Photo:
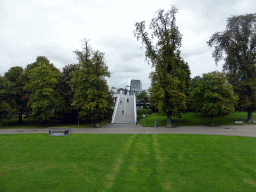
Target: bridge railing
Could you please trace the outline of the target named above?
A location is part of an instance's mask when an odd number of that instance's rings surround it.
[[[135,125],[137,121],[137,112],[136,101],[136,97],[134,93],[134,113]]]
[[[119,102],[120,98],[120,94],[118,94],[118,95],[115,106],[114,111],[112,117],[112,119],[111,123],[114,123],[115,118],[117,110],[117,109]]]

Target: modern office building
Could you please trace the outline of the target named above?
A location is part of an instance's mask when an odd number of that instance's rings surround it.
[[[142,91],[142,82],[139,80],[133,80],[135,79],[131,80],[130,85],[130,91],[131,93],[135,92],[139,92]]]

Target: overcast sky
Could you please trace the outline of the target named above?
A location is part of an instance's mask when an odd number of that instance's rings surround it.
[[[46,56],[55,66],[61,70],[65,65],[77,63],[74,51],[78,49],[81,50],[81,40],[85,38],[90,39],[89,43],[94,50],[98,50],[105,53],[105,62],[109,68],[111,75],[107,80],[109,87],[115,86],[119,88],[128,85],[131,79],[141,79],[143,89],[148,89],[150,85],[149,73],[154,69],[145,61],[145,49],[140,47],[142,47],[141,42],[137,42],[133,34],[135,28],[134,23],[144,21],[148,27],[157,10],[162,9],[166,11],[170,9],[173,4],[179,11],[176,16],[179,29],[183,36],[182,40],[181,55],[184,60],[189,64],[192,78],[198,75],[216,70],[222,71],[222,62],[216,66],[212,55],[213,48],[208,47],[207,42],[213,33],[225,30],[227,18],[233,15],[240,15],[250,13],[256,13],[256,0],[250,0],[160,0],[155,1],[141,0],[49,0],[0,0],[0,30],[1,34],[0,39],[0,55],[1,59],[0,66],[0,75],[4,75],[11,67],[18,66],[24,67],[28,64],[35,62],[37,56]]]

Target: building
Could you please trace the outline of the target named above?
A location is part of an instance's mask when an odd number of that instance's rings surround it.
[[[131,80],[130,85],[130,94],[134,94],[135,93],[136,94],[142,91],[142,82],[139,80],[133,80],[135,79]]]

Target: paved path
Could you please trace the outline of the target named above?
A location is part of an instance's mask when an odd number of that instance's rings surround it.
[[[192,134],[215,135],[222,135],[237,136],[256,137],[256,125],[224,125],[215,127],[199,126],[183,126],[175,128],[167,128],[161,127],[157,128],[149,127],[143,127],[139,125],[131,124],[110,124],[101,128],[70,128],[72,134]],[[36,129],[0,129],[0,134],[21,134],[42,133],[48,133],[49,128],[38,128]]]

